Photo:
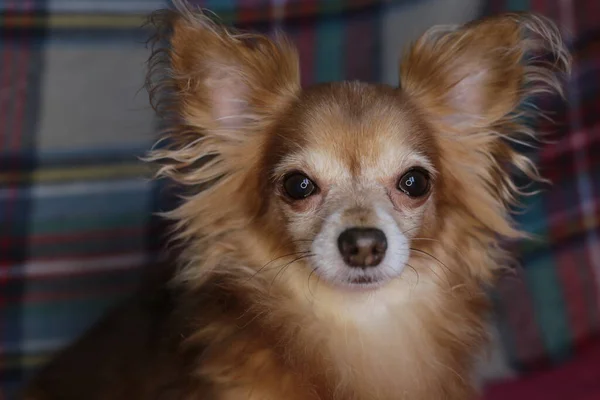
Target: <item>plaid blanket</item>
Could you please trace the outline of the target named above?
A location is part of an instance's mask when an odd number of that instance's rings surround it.
[[[111,305],[134,290],[145,268],[157,258],[164,226],[152,213],[170,207],[172,200],[159,183],[148,181],[148,168],[136,159],[150,147],[155,138],[156,124],[142,89],[147,52],[144,43],[149,33],[140,28],[147,13],[168,3],[160,0],[0,0],[0,399],[3,389],[8,397],[52,353],[77,337]],[[330,80],[355,79],[396,83],[398,50],[432,24],[465,22],[484,12],[497,12],[508,9],[533,9],[550,16],[570,30],[577,62],[570,90],[570,108],[557,108],[556,118],[562,125],[555,144],[543,146],[537,154],[544,172],[556,185],[528,201],[529,210],[519,221],[541,240],[517,247],[523,266],[517,279],[505,280],[497,294],[499,336],[493,375],[508,375],[564,360],[600,334],[600,247],[598,241],[600,170],[592,155],[600,144],[598,79],[600,66],[597,50],[600,40],[600,3],[596,0],[505,0],[207,0],[196,3],[216,11],[225,21],[262,31],[283,28],[298,45],[302,63],[302,79],[305,84]]]
[[[600,150],[600,19],[600,2],[593,0],[553,1],[512,1],[492,0],[488,6],[491,13],[509,9],[532,9],[553,19],[567,31],[574,57],[574,73],[567,92],[568,104],[567,108],[557,108],[553,117],[560,125],[554,136],[555,142],[542,146],[536,155],[543,174],[553,182],[553,186],[527,201],[528,212],[517,219],[528,230],[539,237],[538,241],[524,243],[517,249],[522,267],[516,279],[508,279],[501,285],[497,298],[497,307],[504,346],[513,367],[520,371],[529,371],[558,364],[584,351],[587,347],[600,339],[600,244],[599,240],[600,202],[600,165],[593,154]],[[543,125],[539,128],[545,130],[554,129]]]

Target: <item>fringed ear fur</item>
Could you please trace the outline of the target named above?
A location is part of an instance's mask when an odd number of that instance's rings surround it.
[[[298,57],[294,48],[282,35],[273,40],[263,35],[240,33],[212,20],[206,13],[200,10],[192,10],[184,1],[174,1],[177,11],[168,11],[155,15],[152,19],[159,33],[168,38],[168,47],[155,50],[151,59],[148,83],[154,105],[161,110],[166,108],[177,121],[178,128],[185,127],[186,136],[195,135],[205,143],[211,141],[210,151],[200,151],[212,155],[220,153],[229,145],[240,148],[240,142],[257,141],[252,135],[264,129],[283,105],[293,98],[299,89]],[[180,153],[174,160],[181,159],[184,154]],[[161,96],[157,101],[155,91]]]
[[[530,194],[515,185],[512,179],[516,169],[534,180],[543,181],[534,164],[524,155],[517,152],[510,142],[530,143],[541,136],[531,124],[542,111],[531,104],[532,98],[544,93],[563,93],[562,84],[570,69],[570,57],[557,28],[551,21],[539,16],[518,13],[501,15],[473,22],[460,27],[435,27],[424,34],[407,52],[400,68],[401,88],[421,110],[437,132],[442,161],[442,202],[456,218],[448,223],[468,227],[468,235],[462,238],[463,243],[478,242],[477,248],[487,248],[491,258],[498,260],[507,256],[498,246],[498,239],[526,237],[514,224],[509,212],[518,202],[519,196]],[[470,267],[474,276],[489,277],[491,272],[486,265],[496,264],[484,262]]]
[[[158,174],[190,188],[195,192],[177,209],[164,215],[176,221],[176,234],[172,239],[194,243],[186,249],[190,256],[183,256],[186,262],[193,263],[207,241],[214,242],[237,226],[245,226],[244,216],[252,213],[243,207],[258,207],[247,192],[256,191],[254,178],[248,178],[259,162],[266,134],[280,113],[296,96],[300,88],[299,65],[295,48],[280,34],[274,40],[264,35],[237,32],[211,19],[206,12],[193,9],[183,1],[175,0],[175,10],[161,11],[150,18],[158,35],[153,42],[164,46],[154,50],[150,59],[147,84],[153,106],[165,118],[168,132],[146,159],[160,164]],[[222,206],[223,199],[240,198],[239,202],[229,201],[226,208]]]
[[[537,15],[516,13],[497,16],[473,22],[460,27],[434,27],[424,34],[408,51],[400,68],[402,87],[434,118],[465,133],[470,133],[494,126],[508,119],[514,121],[514,113],[522,102],[531,96],[546,92],[557,92],[562,95],[560,74],[569,72],[570,59],[557,28],[551,21]]]

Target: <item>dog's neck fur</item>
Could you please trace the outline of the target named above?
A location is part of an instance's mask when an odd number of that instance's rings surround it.
[[[193,330],[187,341],[193,351],[202,350],[205,361],[198,372],[223,386],[235,383],[226,398],[273,399],[277,398],[330,399],[470,398],[473,393],[470,371],[474,358],[486,336],[481,321],[488,303],[477,282],[447,272],[432,260],[417,258],[409,261],[414,270],[406,270],[401,278],[376,291],[364,292],[350,292],[330,287],[310,273],[310,269],[298,263],[284,274],[259,276],[251,273],[257,269],[239,268],[237,272],[211,280],[193,291],[208,304],[199,305],[202,311],[212,309]],[[444,251],[441,244],[429,249],[437,254]],[[463,268],[446,264],[448,270],[459,271]],[[254,262],[263,258],[254,251]],[[223,332],[220,336],[214,338],[214,332]]]

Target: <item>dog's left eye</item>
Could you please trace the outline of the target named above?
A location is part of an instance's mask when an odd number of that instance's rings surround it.
[[[314,193],[316,189],[316,185],[306,176],[300,173],[294,173],[285,178],[283,185],[286,193],[290,198],[296,200],[300,200],[308,197]]]
[[[429,191],[430,187],[429,176],[427,172],[419,168],[415,168],[410,170],[403,175],[400,179],[398,183],[398,188],[407,195],[414,198],[421,197],[425,195]]]

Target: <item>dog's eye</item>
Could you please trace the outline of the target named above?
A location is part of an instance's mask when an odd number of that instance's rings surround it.
[[[300,200],[308,197],[314,193],[316,189],[316,185],[307,177],[300,173],[294,173],[285,178],[283,185],[286,193],[290,198],[296,200]]]
[[[407,195],[411,197],[420,197],[425,195],[430,189],[430,185],[429,176],[427,172],[421,169],[415,169],[410,170],[403,175],[400,179],[398,183],[398,189],[405,193]]]

